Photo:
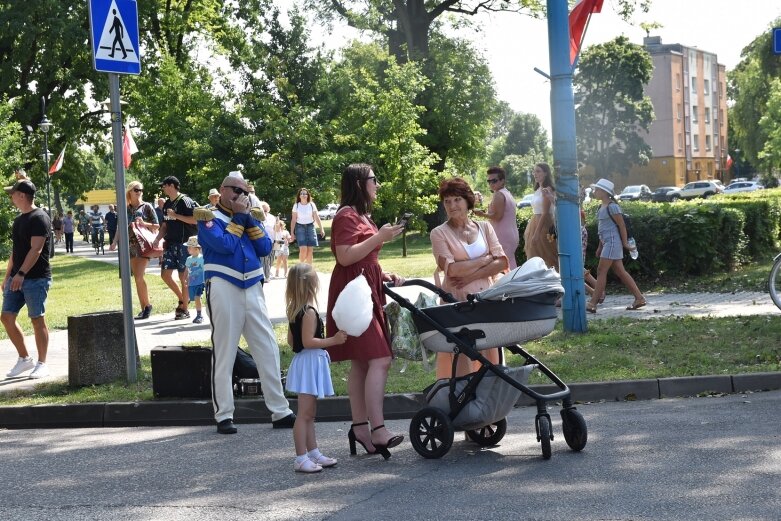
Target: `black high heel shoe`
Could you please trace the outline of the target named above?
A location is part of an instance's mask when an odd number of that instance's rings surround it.
[[[356,442],[362,446],[364,450],[367,454],[377,454],[377,449],[373,452],[368,450],[364,442],[357,438],[354,432],[353,428],[358,426],[369,425],[368,420],[367,422],[357,423],[352,424],[348,432],[348,437],[350,452],[351,455],[356,455],[357,451]]]
[[[382,445],[374,444],[376,451],[382,455],[387,460],[391,455],[388,449],[398,446],[404,439],[404,435],[397,435],[392,437],[387,441],[386,445]],[[378,426],[371,429],[371,433],[385,427],[383,423],[383,425]]]

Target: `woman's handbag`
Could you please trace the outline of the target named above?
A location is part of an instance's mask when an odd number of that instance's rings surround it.
[[[158,258],[163,255],[164,249],[159,242],[157,246],[153,246],[156,234],[145,227],[136,222],[132,222],[129,227],[134,237],[138,248],[138,252],[140,256],[148,258]]]

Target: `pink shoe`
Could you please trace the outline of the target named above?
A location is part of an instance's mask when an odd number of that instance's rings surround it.
[[[337,465],[338,461],[337,459],[328,457],[322,454],[317,458],[312,458],[310,455],[310,460],[314,463],[321,466],[323,468],[333,467],[333,466]]]

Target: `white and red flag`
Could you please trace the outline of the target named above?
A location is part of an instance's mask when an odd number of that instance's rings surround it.
[[[602,6],[604,0],[579,0],[572,10],[569,15],[570,45],[570,63],[574,64],[579,54],[591,14],[601,12]]]
[[[67,142],[58,156],[54,163],[50,167],[48,173],[50,176],[57,172],[62,168],[64,160],[64,156],[65,150],[67,146]]]
[[[130,167],[132,160],[132,155],[138,152],[138,149],[131,134],[129,125],[125,130],[123,141],[123,162],[126,169]]]

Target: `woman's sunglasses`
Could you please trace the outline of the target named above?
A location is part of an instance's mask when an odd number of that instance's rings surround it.
[[[134,187],[133,192],[138,193],[143,193],[144,191],[144,190],[139,188],[135,188]]]

